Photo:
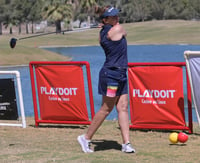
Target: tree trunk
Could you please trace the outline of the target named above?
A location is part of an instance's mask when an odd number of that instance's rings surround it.
[[[56,33],[61,33],[61,22],[62,21],[58,20],[55,22],[56,28]]]
[[[29,34],[28,25],[28,23],[26,23],[26,34]]]
[[[0,22],[0,35],[2,35],[3,34],[2,29],[2,22]]]
[[[9,28],[10,34],[14,33],[12,31],[12,24],[9,24]]]
[[[34,24],[32,20],[32,35],[34,33],[34,29],[33,24]]]
[[[12,26],[8,29],[10,29],[10,34],[14,33],[12,31]]]
[[[87,22],[88,27],[90,27],[91,22],[91,18],[90,15],[88,15]]]
[[[18,33],[21,34],[21,23],[19,23]]]
[[[79,28],[81,28],[82,21],[80,21],[79,24]]]

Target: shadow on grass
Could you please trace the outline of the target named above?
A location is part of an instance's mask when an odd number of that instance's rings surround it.
[[[178,144],[179,143],[175,144],[172,144],[172,143],[168,145],[173,146],[185,146],[188,145],[184,143]]]
[[[95,151],[101,151],[113,149],[117,150],[121,150],[121,145],[115,141],[110,140],[106,140],[102,139],[103,140],[92,140],[92,144],[93,144],[95,145],[94,150]]]
[[[80,126],[82,125],[52,125],[54,124],[50,125],[46,125],[42,124],[44,125],[40,125],[37,127],[34,125],[29,125],[30,127],[39,128],[64,128],[69,129],[67,128],[74,129],[84,129],[89,127],[85,125]]]
[[[200,136],[200,133],[191,133],[196,136]]]
[[[177,132],[178,133],[183,132],[187,134],[187,135],[191,135],[200,136],[200,133],[197,132],[189,133],[189,131],[185,131],[184,129],[184,131],[180,130],[163,130],[165,129],[161,130],[157,129],[158,130],[154,129],[130,129],[130,131],[138,131],[146,133],[149,132],[155,132],[160,133],[158,132],[163,133],[169,133],[169,134],[173,132]]]

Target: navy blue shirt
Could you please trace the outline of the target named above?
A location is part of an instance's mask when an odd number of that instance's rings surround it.
[[[104,50],[106,58],[105,63],[104,61],[104,66],[107,67],[114,67],[127,68],[128,63],[127,54],[127,42],[125,37],[123,37],[119,40],[117,41],[113,41],[107,38],[108,31],[113,27],[110,25],[104,25],[100,32],[100,44]]]

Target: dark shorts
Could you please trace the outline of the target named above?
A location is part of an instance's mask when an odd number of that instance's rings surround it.
[[[98,93],[105,96],[112,97],[119,96],[123,94],[128,94],[128,90],[127,75],[127,71],[126,69],[112,68],[113,69],[103,67],[100,71],[99,74],[99,80],[98,89]]]

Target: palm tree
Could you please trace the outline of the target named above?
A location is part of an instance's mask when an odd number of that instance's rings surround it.
[[[62,21],[66,18],[70,19],[72,16],[72,6],[69,0],[51,0],[49,1],[45,1],[45,7],[43,9],[43,18],[49,20],[54,21],[56,26],[56,33],[60,33],[61,31],[61,21]]]
[[[4,1],[0,1],[0,35],[2,35],[2,23],[4,19],[3,15],[4,11],[4,7],[5,3]]]
[[[73,4],[75,13],[76,15],[77,13],[79,14],[75,16],[77,17],[81,20],[79,21],[84,21],[82,20],[86,17],[88,21],[88,25],[90,25],[90,17],[92,14],[94,10],[94,6],[98,4],[97,3],[96,0],[73,0]],[[78,10],[79,12],[79,13],[77,12]]]
[[[2,14],[3,18],[3,25],[5,25],[5,28],[9,28],[10,33],[9,31],[10,34],[14,33],[12,31],[13,24],[14,26],[16,23],[14,16],[15,18],[15,16],[12,9],[11,10],[12,6],[11,8],[12,4],[11,6],[12,2],[10,1],[5,1],[5,5],[3,6],[4,8],[4,13]]]
[[[33,1],[33,0],[31,1],[32,5],[28,18],[29,22],[30,20],[32,24],[32,33],[34,33],[34,29],[33,26],[34,22],[42,19],[41,14],[42,4],[43,6],[42,0],[35,0]]]
[[[97,4],[96,1],[97,0],[81,0],[80,5],[88,11],[90,11],[93,6]]]

